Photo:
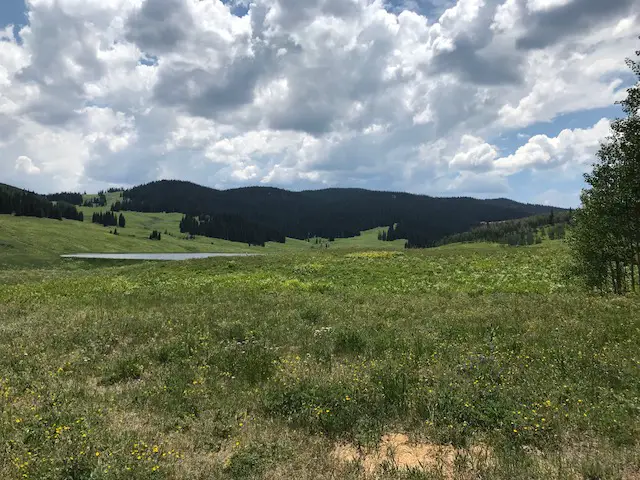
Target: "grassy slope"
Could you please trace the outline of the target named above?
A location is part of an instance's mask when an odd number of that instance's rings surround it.
[[[383,433],[403,432],[432,448],[458,448],[458,460],[436,458],[410,473],[391,464],[372,473],[369,478],[632,479],[640,473],[640,421],[637,413],[640,406],[640,303],[637,298],[590,296],[562,276],[563,246],[555,241],[533,248],[509,248],[486,245],[449,246],[426,251],[388,252],[328,248],[246,258],[113,266],[51,274],[52,269],[36,271],[0,289],[0,438],[6,439],[0,453],[0,478],[193,479],[288,478],[364,478],[358,462],[342,464],[332,453],[338,444],[373,446]]]
[[[18,264],[49,263],[56,260],[59,255],[72,253],[153,252],[240,252],[269,253],[324,249],[327,242],[317,244],[288,238],[286,244],[269,243],[264,247],[250,247],[246,244],[204,237],[188,240],[179,231],[180,214],[125,212],[126,225],[124,229],[118,228],[119,236],[108,233],[113,227],[103,227],[90,222],[92,212],[105,210],[82,207],[86,221],[81,222],[0,215],[0,267]],[[330,248],[348,248],[403,249],[404,241],[382,242],[377,239],[377,228],[352,239],[339,239],[329,244]],[[147,239],[153,229],[161,231],[163,235],[160,242]]]
[[[264,247],[250,247],[243,243],[200,237],[193,240],[186,240],[179,230],[179,223],[182,215],[178,213],[157,213],[123,212],[126,220],[126,228],[118,228],[119,236],[108,233],[114,227],[104,227],[91,223],[91,217],[94,212],[103,212],[108,210],[111,204],[121,197],[119,192],[106,193],[108,203],[106,207],[79,207],[86,217],[84,223],[66,220],[61,221],[4,215],[0,215],[0,267],[19,264],[27,265],[35,263],[48,264],[57,259],[60,254],[78,253],[149,252],[211,252],[232,253],[237,252],[272,253],[282,251],[314,250],[326,247],[327,241],[320,244],[292,239],[288,239],[285,245],[277,243],[269,243]],[[380,242],[377,238],[378,229],[363,232],[361,237],[350,239],[339,239],[328,247],[395,249],[403,249],[404,241]],[[148,240],[149,234],[154,230],[158,230],[163,234],[161,242]],[[85,199],[94,197],[94,195],[85,195]]]
[[[268,252],[286,249],[306,248],[306,242],[291,240],[285,245],[273,243],[264,248],[248,246],[244,244],[200,237],[193,240],[186,240],[177,235],[163,235],[161,242],[148,240],[150,231],[169,224],[166,218],[169,214],[139,214],[127,215],[127,221],[132,225],[119,230],[120,235],[116,236],[109,233],[110,229],[93,224],[89,221],[79,222],[65,220],[61,221],[46,219],[0,215],[0,267],[14,264],[45,263],[53,261],[61,254],[89,252],[94,253],[127,252]],[[162,217],[155,220],[155,216]]]

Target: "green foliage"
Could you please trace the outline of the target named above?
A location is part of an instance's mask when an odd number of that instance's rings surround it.
[[[571,240],[576,272],[582,276],[587,286],[601,290],[611,290],[616,293],[624,293],[631,289],[635,290],[640,274],[638,268],[640,255],[640,82],[628,90],[628,97],[620,102],[626,117],[613,121],[611,136],[601,145],[597,155],[599,161],[595,164],[591,173],[585,175],[585,181],[589,186],[581,195],[582,206],[576,215],[576,227]],[[640,80],[640,63],[629,59],[627,63]]]
[[[102,384],[107,385],[112,385],[117,383],[140,379],[143,371],[143,367],[138,358],[123,358],[116,362],[111,372],[110,372],[102,379]]]
[[[542,243],[542,238],[547,237],[551,240],[559,240],[565,238],[566,231],[572,220],[573,214],[572,210],[556,212],[552,209],[549,214],[532,216],[521,219],[495,222],[485,222],[481,225],[473,228],[469,231],[449,236],[440,240],[436,245],[444,245],[462,242],[488,242],[519,246],[532,245]]]

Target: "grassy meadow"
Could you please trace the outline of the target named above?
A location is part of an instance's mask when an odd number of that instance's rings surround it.
[[[91,223],[91,216],[94,211],[105,211],[105,209],[82,207],[85,218],[83,222],[0,215],[0,268],[15,268],[18,264],[30,267],[35,265],[48,266],[58,263],[60,255],[78,253],[183,253],[206,252],[231,253],[270,253],[282,251],[313,250],[321,246],[309,242],[288,238],[286,244],[269,243],[264,247],[248,246],[247,244],[203,237],[187,240],[186,235],[179,232],[179,223],[182,216],[176,213],[153,213],[125,212],[126,228],[117,228],[118,236],[110,233],[114,228]],[[159,230],[163,236],[161,241],[150,240],[149,235],[154,230]],[[372,232],[364,238],[370,237],[383,248],[401,248],[379,242]],[[348,242],[349,238],[340,241]]]
[[[377,236],[382,227],[363,232],[358,238],[338,239],[333,242],[323,239],[304,241],[288,238],[285,244],[270,242],[263,247],[250,246],[246,244],[199,236],[187,240],[187,235],[180,232],[179,225],[182,213],[159,213],[125,212],[126,228],[117,227],[118,235],[112,235],[113,228],[91,223],[92,214],[108,211],[111,205],[121,198],[121,192],[110,192],[105,194],[107,201],[106,207],[77,207],[84,215],[84,222],[0,215],[0,277],[14,274],[16,267],[21,265],[28,269],[24,274],[29,276],[33,267],[38,266],[46,269],[59,263],[60,255],[78,253],[195,253],[205,252],[226,253],[267,253],[309,251],[332,248],[404,250],[404,241],[380,242]],[[161,241],[150,240],[149,236],[154,229],[162,234]],[[85,195],[83,199],[93,198],[97,195]]]
[[[312,241],[265,250],[268,256],[159,263],[119,263],[52,260],[71,241],[75,251],[116,248],[156,248],[157,243],[177,251],[180,239],[156,242],[110,235],[99,225],[12,218],[0,218],[2,242],[12,242],[23,257],[0,252],[0,478],[65,479],[312,479],[390,478],[395,479],[638,479],[640,474],[639,422],[640,394],[640,303],[636,297],[591,296],[565,274],[566,248],[560,241],[519,249],[477,243],[410,252],[377,241],[377,229],[355,239],[337,241],[328,248],[312,248]],[[32,222],[33,236],[5,234],[21,222]],[[134,232],[146,218],[126,215]],[[53,222],[56,237],[42,233]],[[81,238],[70,233],[84,228]]]

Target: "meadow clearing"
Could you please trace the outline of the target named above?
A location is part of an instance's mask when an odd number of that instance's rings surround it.
[[[0,478],[93,479],[391,478],[396,479],[640,479],[639,421],[640,395],[640,303],[635,296],[601,296],[588,293],[566,274],[566,246],[558,241],[521,249],[478,243],[404,252],[399,245],[375,244],[373,231],[360,238],[313,250],[310,244],[265,248],[269,255],[254,258],[214,259],[173,263],[61,261],[43,254],[4,256],[0,283]],[[83,225],[107,250],[117,248],[101,226]],[[64,229],[69,222],[57,222],[55,230]]]

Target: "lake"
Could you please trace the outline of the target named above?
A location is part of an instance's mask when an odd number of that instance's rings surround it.
[[[254,256],[258,254],[236,253],[82,253],[76,254],[61,255],[62,258],[89,259],[127,260],[145,260],[168,261],[177,261],[208,258],[215,257],[239,257]]]

